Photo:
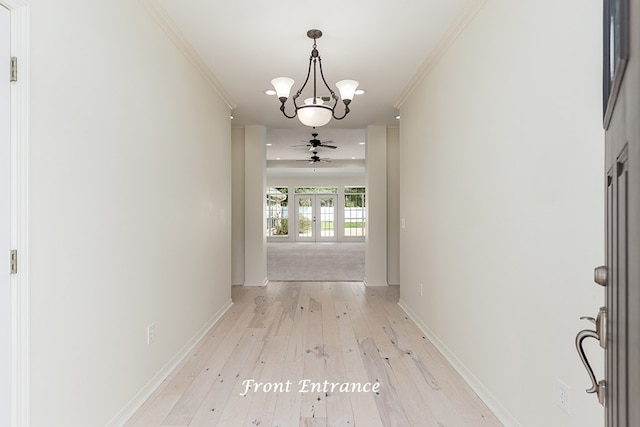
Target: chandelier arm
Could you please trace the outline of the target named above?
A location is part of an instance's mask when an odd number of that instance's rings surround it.
[[[350,100],[344,100],[345,107],[345,111],[343,115],[341,117],[337,117],[335,114],[335,107],[332,111],[332,116],[337,120],[341,120],[345,118],[348,114],[350,111],[349,106]]]
[[[338,101],[338,98],[334,91],[331,88],[324,77],[323,70],[320,57],[318,57],[318,61],[320,70],[321,77],[324,84],[329,91],[331,96],[335,103],[334,104],[333,108],[334,110],[336,106]]]
[[[308,82],[310,76],[312,64],[314,58],[312,52],[312,54],[309,59],[309,63],[307,75],[305,80],[300,88],[296,93],[293,98],[295,108],[298,109],[298,107],[295,101],[301,94],[303,90],[306,86]]]
[[[292,119],[296,117],[297,115],[297,108],[294,109],[294,114],[290,116],[285,112],[285,106],[286,98],[281,98],[281,104],[280,109],[283,114],[286,118]],[[294,104],[295,106],[295,101]]]

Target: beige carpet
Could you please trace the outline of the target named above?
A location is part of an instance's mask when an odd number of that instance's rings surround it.
[[[363,281],[364,277],[365,243],[358,242],[326,243],[313,243],[301,242],[297,243],[269,242],[267,246],[267,276],[270,281]]]

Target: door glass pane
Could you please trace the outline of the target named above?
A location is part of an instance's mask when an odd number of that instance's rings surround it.
[[[313,237],[313,202],[311,197],[297,197],[298,202],[297,206],[298,212],[298,237]]]
[[[366,192],[364,187],[345,187],[344,219],[344,237],[366,236],[366,215],[365,194]]]
[[[320,236],[325,237],[335,237],[335,208],[334,197],[329,196],[327,197],[320,197]]]
[[[267,222],[266,236],[288,236],[288,187],[269,187],[266,192],[267,202],[266,200],[267,212]]]

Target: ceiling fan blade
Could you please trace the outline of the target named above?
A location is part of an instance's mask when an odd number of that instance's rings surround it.
[[[335,149],[337,148],[337,146],[331,145],[327,145],[321,144],[321,146],[326,148]]]

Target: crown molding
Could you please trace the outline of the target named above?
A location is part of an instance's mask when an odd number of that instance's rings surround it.
[[[175,45],[195,67],[231,110],[235,109],[237,106],[226,91],[223,86],[214,75],[206,64],[174,22],[157,0],[138,0],[159,25]]]
[[[458,15],[453,23],[441,38],[432,52],[423,63],[419,69],[394,104],[394,107],[399,109],[414,91],[417,87],[426,77],[431,70],[473,19],[477,13],[488,0],[469,0],[463,9]]]

